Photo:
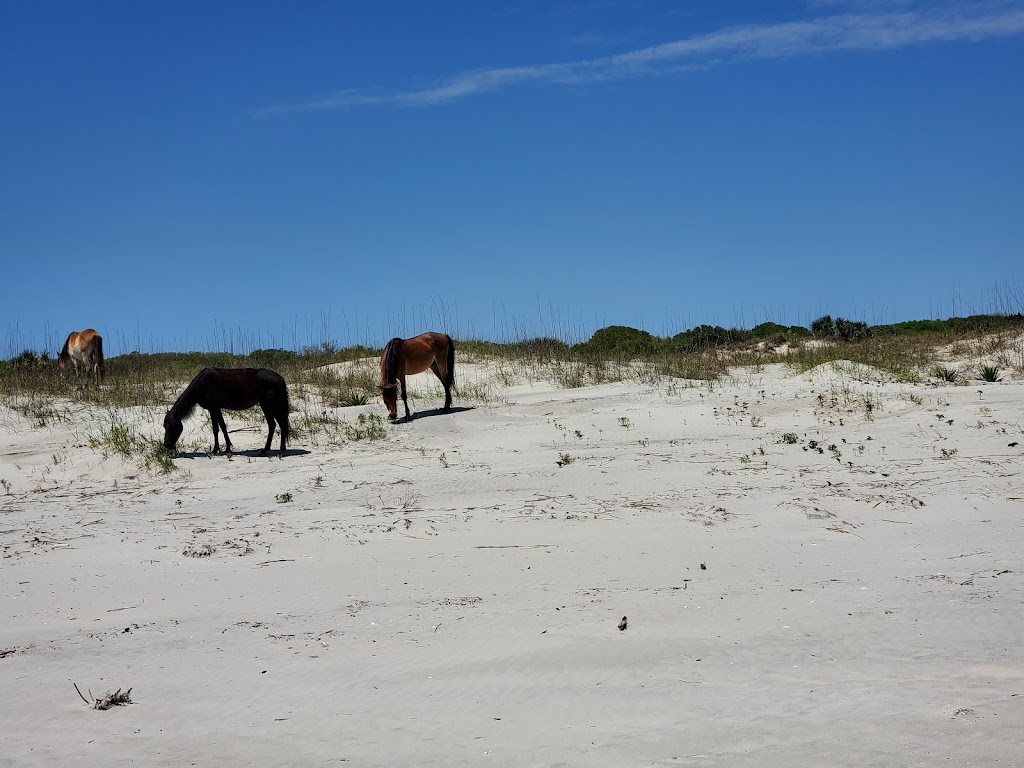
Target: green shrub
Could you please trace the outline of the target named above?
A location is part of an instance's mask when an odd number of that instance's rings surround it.
[[[830,315],[824,315],[813,321],[810,327],[811,334],[817,338],[828,338],[836,336],[837,332],[835,323]]]
[[[835,330],[840,339],[847,341],[856,341],[870,336],[870,330],[865,322],[856,322],[847,320],[844,318],[836,318],[835,323]]]
[[[625,326],[615,325],[597,330],[588,341],[578,345],[577,350],[588,356],[605,356],[613,358],[627,358],[647,355],[657,352],[664,346],[661,339],[645,331]]]

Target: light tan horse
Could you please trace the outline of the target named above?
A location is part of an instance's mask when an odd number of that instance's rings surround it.
[[[455,344],[449,335],[435,332],[427,332],[408,339],[395,338],[388,342],[383,351],[380,365],[381,377],[380,389],[391,420],[396,420],[398,391],[400,385],[406,420],[411,419],[407,398],[406,376],[420,373],[430,368],[442,383],[445,391],[444,412],[450,412],[455,375],[454,358]]]
[[[102,336],[94,329],[90,328],[82,331],[70,332],[57,359],[59,370],[64,371],[70,361],[73,366],[77,377],[80,372],[80,366],[84,366],[85,373],[87,380],[90,372],[94,374],[97,385],[102,382],[105,372],[103,353]]]

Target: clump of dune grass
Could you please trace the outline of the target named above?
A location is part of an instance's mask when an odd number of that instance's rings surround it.
[[[144,471],[162,474],[168,474],[176,470],[172,453],[166,449],[161,441],[140,434],[138,430],[123,421],[116,416],[112,416],[109,425],[97,432],[93,432],[88,438],[88,445],[95,450],[100,451],[104,459],[115,456],[125,460],[133,461]]]
[[[988,382],[994,382],[999,381],[1001,372],[999,367],[995,365],[984,365],[979,368],[978,375],[979,379]]]

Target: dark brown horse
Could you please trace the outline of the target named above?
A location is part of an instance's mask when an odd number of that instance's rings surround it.
[[[163,446],[173,451],[183,430],[182,420],[190,416],[198,405],[210,412],[214,437],[213,453],[219,452],[218,427],[224,434],[226,452],[231,453],[232,447],[221,409],[244,410],[259,404],[265,415],[269,429],[267,440],[261,455],[266,455],[270,449],[276,422],[280,429],[280,455],[284,456],[289,430],[288,414],[289,404],[286,382],[277,372],[267,369],[228,369],[204,368],[191,382],[167,413],[164,420],[165,437]]]
[[[400,385],[406,420],[411,418],[407,399],[406,376],[423,372],[429,367],[442,383],[445,393],[444,411],[448,412],[451,408],[452,392],[455,380],[454,356],[455,346],[450,336],[435,332],[427,332],[408,339],[393,338],[384,348],[381,359],[381,378],[380,389],[391,420],[396,420],[398,391]]]
[[[94,374],[97,385],[102,382],[105,372],[103,353],[102,336],[94,329],[90,328],[85,330],[71,332],[67,338],[57,358],[58,368],[63,372],[69,363],[73,366],[77,378],[80,372],[80,365],[83,369],[87,380],[90,372]]]

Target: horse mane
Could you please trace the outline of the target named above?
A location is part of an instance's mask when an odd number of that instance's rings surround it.
[[[57,360],[67,362],[69,359],[69,347],[71,339],[77,332],[74,331],[69,333],[58,356]]]
[[[197,374],[171,407],[168,412],[169,416],[176,421],[182,421],[190,417],[195,410],[198,404],[198,383],[211,369],[205,368]]]
[[[386,346],[384,352],[384,379],[381,386],[389,386],[396,382],[397,376],[397,370],[402,343],[402,339],[396,337],[389,341]]]

